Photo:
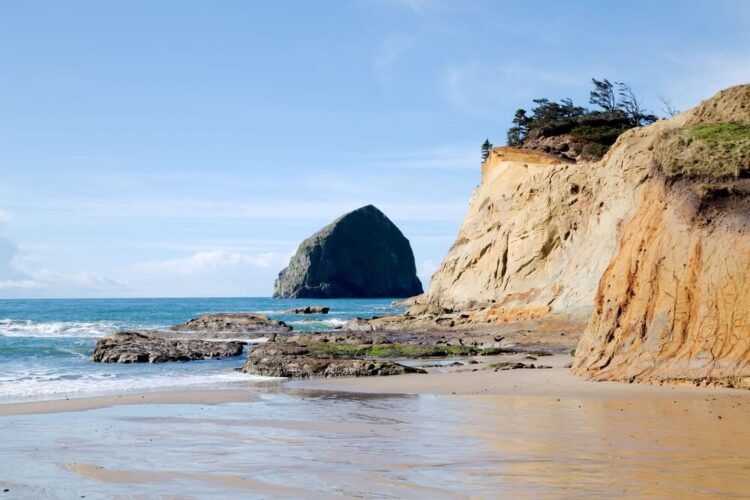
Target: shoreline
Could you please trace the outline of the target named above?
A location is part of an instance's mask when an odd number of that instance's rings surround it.
[[[250,389],[224,388],[210,389],[205,388],[190,390],[179,389],[171,390],[162,390],[151,392],[141,392],[73,397],[61,399],[50,399],[0,403],[0,417],[39,414],[78,412],[117,406],[136,405],[177,404],[216,404],[234,402],[253,402],[261,400],[255,391]]]
[[[486,367],[495,362],[512,363],[521,359],[521,355],[493,357],[476,364],[465,364],[458,367],[430,368],[427,374],[318,379],[283,379],[239,387],[234,384],[222,384],[215,387],[161,389],[157,391],[143,391],[0,403],[0,417],[41,414],[79,412],[109,407],[133,405],[188,404],[216,404],[260,401],[262,393],[269,390],[301,395],[324,393],[339,393],[381,395],[430,395],[446,397],[486,397],[505,398],[530,397],[587,400],[665,400],[676,397],[695,399],[747,400],[750,405],[750,391],[729,388],[639,384],[616,382],[597,382],[573,375],[568,366],[571,356],[556,354],[540,358],[534,362],[551,368],[519,369],[494,371]]]

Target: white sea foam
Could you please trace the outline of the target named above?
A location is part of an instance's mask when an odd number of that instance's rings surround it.
[[[95,338],[102,337],[121,328],[117,323],[105,321],[97,322],[65,322],[61,321],[49,322],[40,322],[27,320],[0,319],[0,336],[13,337],[72,338]]]
[[[131,377],[119,377],[105,373],[91,373],[83,377],[50,372],[46,374],[37,373],[15,374],[12,380],[8,377],[0,377],[0,401],[31,399],[53,399],[71,396],[81,396],[94,393],[99,394],[132,392],[146,390],[177,388],[187,386],[210,386],[220,384],[248,382],[257,382],[280,379],[273,377],[265,377],[236,372],[190,375],[164,374],[137,378]]]
[[[319,328],[332,329],[343,326],[349,321],[349,319],[332,318],[328,319],[305,319],[286,322],[297,330],[297,327],[309,329],[318,327]]]

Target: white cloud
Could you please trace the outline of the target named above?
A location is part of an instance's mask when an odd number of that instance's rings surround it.
[[[46,285],[37,281],[31,280],[0,280],[0,289],[6,290],[7,289],[24,290],[44,288]]]
[[[111,291],[123,288],[127,286],[127,281],[91,271],[83,271],[71,273],[64,273],[46,269],[38,269],[40,270],[27,271],[31,278],[43,288],[59,288],[68,289],[74,291]]]
[[[155,261],[148,261],[133,265],[128,271],[129,281],[129,295],[138,296],[267,296],[271,293],[274,280],[281,269],[287,265],[291,253],[270,252],[254,253],[233,252],[222,249],[198,251],[189,256]]]
[[[268,269],[288,259],[289,255],[270,252],[251,254],[221,250],[212,250],[208,251],[200,251],[188,257],[141,263],[134,266],[135,271],[146,272],[172,273],[186,275],[242,267],[251,267],[263,269]]]
[[[63,290],[65,294],[80,294],[95,291],[110,291],[120,289],[126,285],[125,281],[112,278],[96,272],[86,271],[71,273],[62,273],[43,268],[38,268],[37,263],[22,254],[14,243],[6,238],[0,238],[0,290],[7,291],[7,296],[14,297],[20,292],[34,291],[38,293],[55,295]]]
[[[0,279],[5,280],[15,280],[24,279],[27,277],[19,270],[17,265],[18,249],[15,243],[8,239],[0,236]]]
[[[11,222],[12,218],[12,216],[10,212],[5,210],[0,210],[0,226],[5,225]]]

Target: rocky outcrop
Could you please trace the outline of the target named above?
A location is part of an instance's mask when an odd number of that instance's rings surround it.
[[[289,264],[279,275],[274,287],[274,298],[335,298],[408,297],[422,292],[422,286],[416,274],[413,252],[408,241],[397,227],[376,207],[369,205],[344,215],[302,242]]]
[[[291,309],[283,312],[289,314],[327,314],[331,311],[329,307],[321,306],[305,306],[307,307]]]
[[[170,361],[185,361],[220,358],[242,355],[244,346],[243,342],[227,342],[177,339],[171,339],[162,335],[137,332],[119,332],[98,340],[92,357],[93,361],[107,363],[158,363]]]
[[[183,324],[172,327],[172,331],[192,333],[191,337],[212,339],[233,338],[256,338],[274,334],[282,334],[291,331],[292,327],[281,321],[270,320],[266,315],[252,313],[219,313],[201,316],[190,320]]]
[[[750,84],[729,89],[708,100],[673,123],[674,129],[660,135],[653,151],[654,174],[640,194],[636,210],[623,229],[616,254],[603,275],[596,294],[594,314],[576,352],[573,372],[599,380],[620,380],[654,382],[682,382],[694,384],[750,387],[750,178]]]
[[[408,373],[425,373],[424,370],[402,365],[389,360],[348,357],[342,357],[315,350],[309,346],[288,342],[271,342],[258,346],[250,351],[247,362],[242,369],[245,373],[266,376],[297,378],[326,377],[351,377],[397,375]]]

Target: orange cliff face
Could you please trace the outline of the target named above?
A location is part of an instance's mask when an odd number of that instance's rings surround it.
[[[620,238],[619,250],[604,274],[596,295],[594,315],[577,348],[573,372],[599,380],[620,380],[658,382],[688,382],[739,386],[747,386],[750,379],[750,203],[745,199],[735,201],[706,217],[698,211],[707,209],[690,200],[693,194],[684,192],[691,186],[668,186],[659,179],[653,179],[643,193],[638,208]]]
[[[594,313],[577,349],[573,372],[599,380],[618,380],[750,387],[750,177],[750,84],[727,89],[685,114],[684,127],[664,136],[654,149],[654,166],[659,171],[648,183],[639,198],[636,211],[624,227],[615,256],[603,275],[596,295]]]

